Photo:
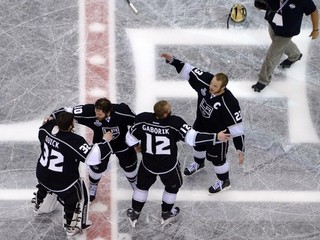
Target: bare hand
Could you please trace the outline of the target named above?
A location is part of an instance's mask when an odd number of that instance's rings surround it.
[[[42,123],[43,125],[49,121],[53,120],[54,118],[50,116],[45,118],[44,119]]]
[[[142,145],[138,144],[134,146],[135,150],[137,153],[141,153],[141,146]]]
[[[312,31],[309,36],[309,38],[310,36],[312,40],[317,39],[319,35],[319,31]]]
[[[237,154],[239,162],[239,165],[242,165],[244,161],[244,153],[242,151],[238,150],[237,149]]]
[[[168,63],[172,63],[173,59],[173,55],[172,55],[168,53],[164,53],[159,56],[165,58]]]
[[[217,139],[220,141],[226,142],[226,141],[230,140],[231,135],[228,133],[225,132],[228,130],[222,130],[224,131],[220,131],[218,134]]]
[[[112,139],[113,135],[111,131],[106,132],[103,136],[103,139],[108,142],[110,142]]]

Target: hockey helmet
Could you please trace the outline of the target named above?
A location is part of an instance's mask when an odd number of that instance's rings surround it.
[[[241,4],[234,4],[231,9],[230,14],[231,19],[235,22],[241,22],[245,20],[247,13],[246,8]]]

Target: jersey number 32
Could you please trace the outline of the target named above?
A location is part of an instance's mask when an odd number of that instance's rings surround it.
[[[64,160],[64,156],[59,152],[53,149],[52,148],[51,153],[46,143],[44,143],[44,148],[43,155],[40,160],[41,165],[44,167],[46,167],[51,170],[57,172],[61,172],[63,171],[63,167],[62,166],[58,166],[58,164],[62,163]]]

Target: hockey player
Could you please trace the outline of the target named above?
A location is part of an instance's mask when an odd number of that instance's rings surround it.
[[[162,212],[161,217],[162,219],[161,224],[165,225],[173,220],[180,210],[178,207],[173,207],[175,202],[178,191],[182,184],[182,176],[179,162],[177,158],[178,151],[177,144],[178,141],[183,141],[192,146],[206,144],[213,145],[218,141],[225,141],[229,139],[230,135],[222,131],[218,134],[212,133],[202,133],[194,131],[180,116],[171,115],[171,106],[166,100],[161,100],[154,105],[154,113],[143,112],[136,116],[135,123],[130,129],[126,136],[126,141],[129,146],[135,146],[137,150],[141,152],[142,156],[142,160],[138,172],[136,189],[134,190],[132,200],[132,208],[127,210],[127,215],[132,227],[135,227],[141,211],[147,199],[149,189],[155,182],[158,175],[165,187],[162,198],[162,203],[161,208]]]
[[[111,131],[113,135],[113,139],[110,143],[114,153],[119,160],[119,164],[122,169],[132,188],[134,189],[136,180],[137,170],[137,156],[134,148],[129,148],[125,142],[125,136],[128,130],[128,126],[132,125],[134,121],[135,115],[129,107],[129,106],[123,103],[119,104],[113,104],[106,98],[100,98],[93,104],[86,104],[68,108],[62,108],[52,113],[52,116],[56,117],[62,112],[67,111],[73,114],[78,123],[86,126],[93,130],[93,143],[98,143],[102,141],[103,134],[108,131]],[[89,166],[88,170],[89,172],[89,178],[90,184],[89,189],[90,197],[90,201],[94,200],[96,195],[98,184],[101,179],[103,172],[107,169],[109,160],[108,158],[100,164],[95,166]]]
[[[160,56],[165,58],[166,62],[174,66],[176,70],[184,79],[188,81],[191,86],[197,93],[197,113],[193,128],[198,131],[203,131],[212,133],[227,129],[231,134],[237,153],[239,164],[243,164],[244,160],[244,129],[242,121],[242,117],[240,107],[238,101],[231,92],[227,89],[228,77],[223,73],[218,73],[214,75],[208,72],[204,72],[188,63],[185,63],[175,58],[171,54],[165,53]],[[229,165],[226,160],[226,156],[228,149],[229,142],[222,142],[215,145],[195,146],[193,152],[194,158],[194,162],[184,170],[184,175],[190,175],[202,169],[205,165],[205,157],[213,164],[215,173],[218,179],[209,189],[209,193],[216,193],[230,188],[229,171]]]
[[[33,201],[35,204],[35,212],[39,211],[44,200],[48,193],[53,193],[58,196],[58,200],[64,205],[64,225],[67,235],[74,235],[91,225],[87,222],[88,218],[88,195],[84,181],[80,178],[79,169],[80,161],[90,165],[96,165],[107,160],[112,152],[109,142],[112,138],[112,133],[109,131],[102,136],[103,140],[101,143],[97,143],[93,145],[89,145],[84,138],[72,132],[74,126],[73,122],[74,118],[72,113],[64,112],[59,115],[57,119],[50,118],[46,120],[39,130],[38,138],[41,145],[41,153],[37,163],[36,174],[38,181],[38,190]],[[59,131],[55,134],[51,133],[53,129],[57,124]]]

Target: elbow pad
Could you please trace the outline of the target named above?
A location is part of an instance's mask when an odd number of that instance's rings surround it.
[[[241,123],[238,123],[234,125],[228,127],[228,129],[230,133],[232,136],[233,137],[237,137],[243,135],[244,135],[244,129],[242,121]]]
[[[101,163],[101,154],[99,146],[96,144],[95,143],[92,147],[92,148],[89,154],[86,159],[86,163],[89,165],[97,165]]]
[[[127,132],[126,135],[126,140],[125,140],[127,145],[130,147],[137,145],[139,142],[139,140],[135,138],[132,134],[129,133],[131,132]]]
[[[191,146],[195,146],[195,141],[197,133],[194,129],[189,130],[186,134],[185,139],[185,143],[186,143]]]

